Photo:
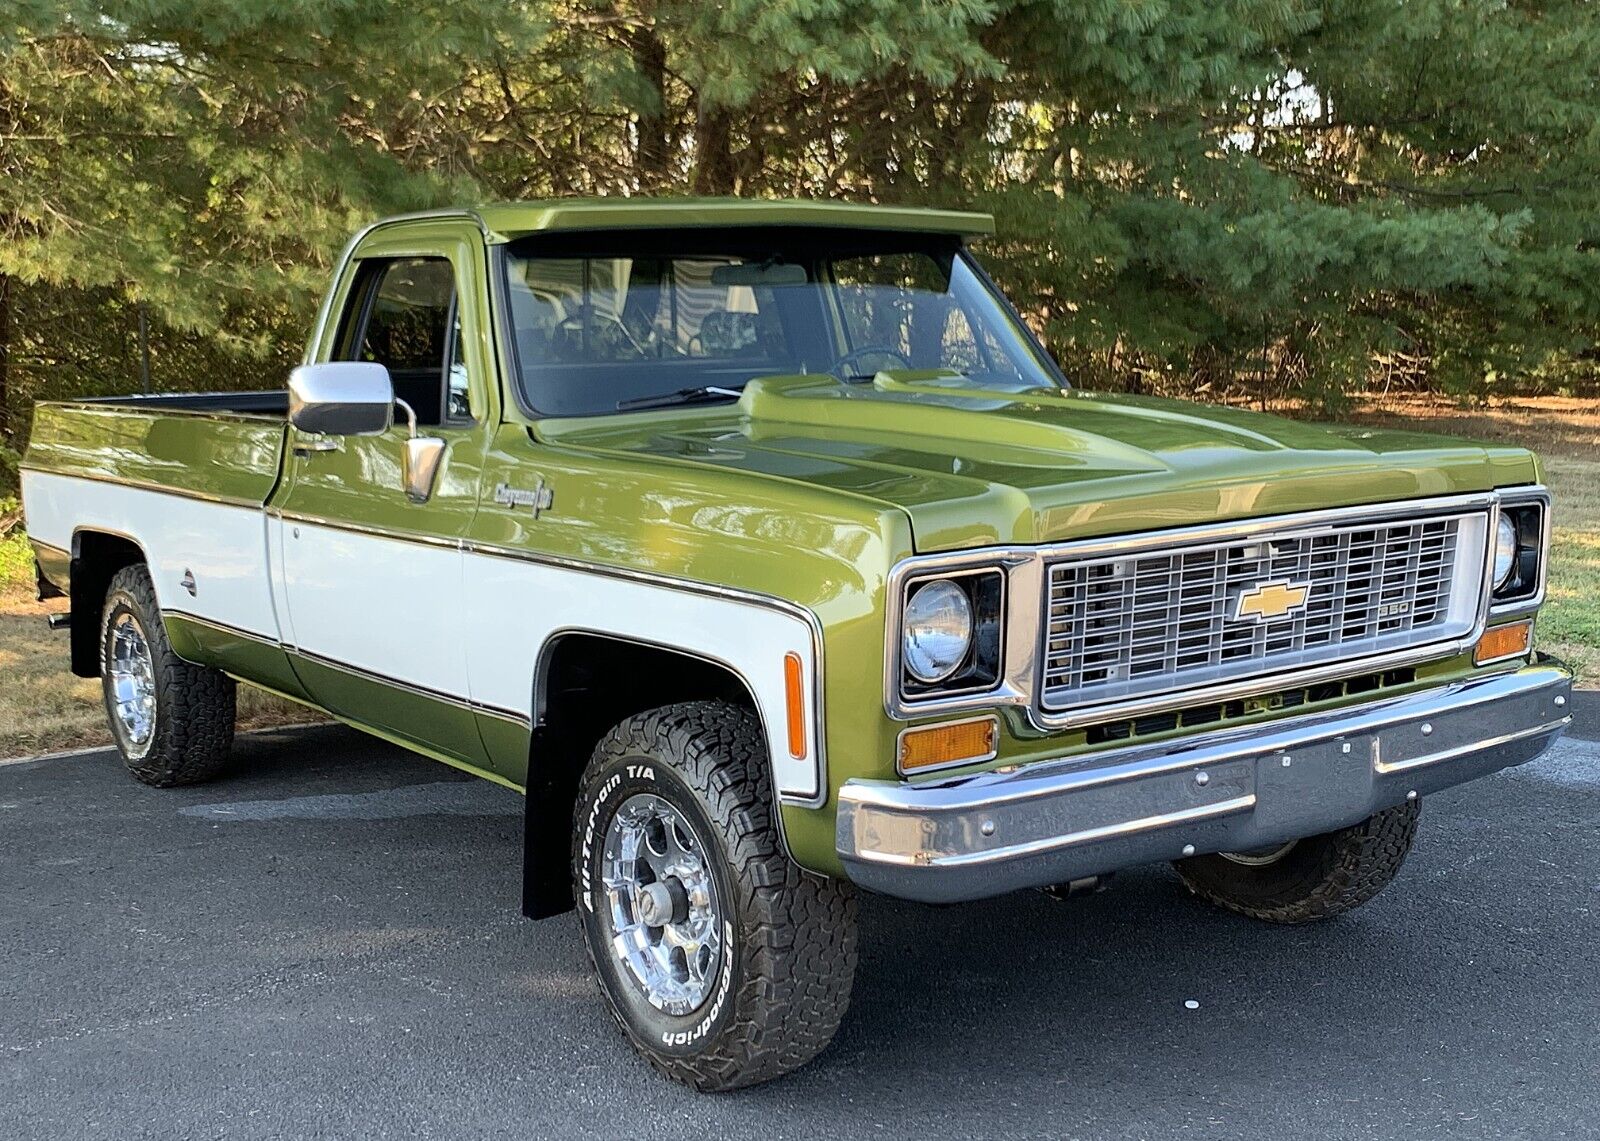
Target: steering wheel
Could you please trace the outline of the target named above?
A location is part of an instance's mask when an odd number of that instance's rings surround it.
[[[563,334],[581,333],[586,318],[592,318],[594,322],[592,329],[597,333],[607,329],[619,334],[641,359],[651,355],[639,342],[621,319],[616,315],[591,305],[584,305],[558,323],[558,327]]]
[[[846,366],[860,359],[875,355],[893,358],[900,363],[899,367],[909,369],[913,367],[909,358],[894,348],[887,346],[865,346],[846,353],[833,362],[826,371],[846,381],[870,379],[878,370],[868,374],[851,371],[846,371]]]

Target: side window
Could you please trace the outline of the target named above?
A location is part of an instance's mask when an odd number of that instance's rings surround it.
[[[463,333],[459,305],[452,309],[452,328],[450,354],[448,358],[446,382],[446,418],[453,421],[466,421],[472,418],[470,406],[468,374],[465,363]]]
[[[466,369],[460,353],[462,342],[451,263],[445,258],[403,258],[369,263],[362,281],[355,291],[342,328],[340,359],[378,362],[388,367],[397,396],[415,409],[419,424],[436,426],[451,420],[469,419]]]

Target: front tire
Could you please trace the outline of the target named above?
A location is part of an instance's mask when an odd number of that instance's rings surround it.
[[[236,684],[218,671],[186,662],[175,654],[167,638],[153,584],[143,564],[123,568],[112,578],[101,614],[101,677],[104,700],[113,736],[131,775],[144,784],[167,788],[210,780],[225,766],[231,748],[236,718]]]
[[[628,718],[600,741],[584,775],[575,808],[573,861],[583,939],[607,1005],[636,1050],[659,1072],[702,1091],[734,1089],[774,1079],[807,1063],[831,1041],[848,1006],[856,959],[855,902],[852,886],[804,871],[789,859],[780,840],[764,742],[755,718],[744,708],[709,702],[670,706]]]
[[[1395,877],[1414,843],[1421,803],[1413,800],[1380,812],[1354,826],[1294,841],[1271,851],[1204,855],[1178,861],[1173,864],[1189,890],[1199,897],[1224,908],[1255,919],[1282,924],[1300,924],[1331,918],[1360,906],[1379,894]]]

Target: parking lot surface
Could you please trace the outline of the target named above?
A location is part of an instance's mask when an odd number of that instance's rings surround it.
[[[1429,799],[1417,847],[1397,883],[1363,910],[1319,926],[1274,929],[1212,910],[1189,898],[1165,867],[1123,874],[1106,893],[1061,904],[1035,892],[944,910],[864,897],[861,960],[851,1011],[832,1050],[788,1081],[731,1095],[699,1096],[660,1079],[632,1054],[598,1001],[571,916],[535,924],[517,916],[522,800],[513,794],[338,727],[244,736],[230,780],[165,792],[133,784],[112,752],[0,765],[0,1138],[799,1137],[1246,1137],[1594,1137],[1600,1134],[1600,743],[1572,736],[1539,762]],[[1581,734],[1600,724],[1600,703],[1586,693],[1577,704]]]

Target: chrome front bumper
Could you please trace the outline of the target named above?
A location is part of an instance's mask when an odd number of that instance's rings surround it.
[[[1461,682],[1368,704],[1173,742],[1142,745],[966,777],[915,783],[850,780],[840,790],[836,847],[852,881],[884,894],[931,902],[952,902],[986,897],[1199,853],[1253,850],[1356,823],[1381,809],[1536,758],[1570,723],[1571,674],[1551,662],[1506,674]]]

